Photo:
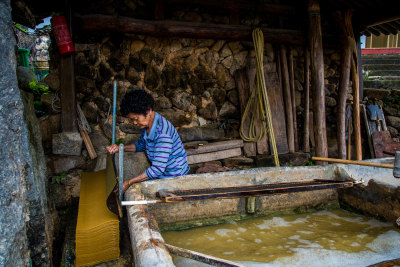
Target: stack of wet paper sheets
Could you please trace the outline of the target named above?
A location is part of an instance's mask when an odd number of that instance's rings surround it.
[[[106,170],[102,170],[94,173],[83,173],[81,183],[79,206],[78,217],[76,231],[76,266],[83,266],[92,265],[94,264],[119,258],[120,253],[119,246],[119,222],[118,217],[107,208],[106,203],[107,194],[106,191]]]

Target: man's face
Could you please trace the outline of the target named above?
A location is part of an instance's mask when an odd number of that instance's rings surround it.
[[[146,112],[148,113],[146,115],[131,113],[130,112],[127,116],[131,121],[133,124],[138,126],[141,128],[145,128],[149,126],[150,120],[150,112]]]

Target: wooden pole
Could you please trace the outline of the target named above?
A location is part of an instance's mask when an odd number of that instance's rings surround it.
[[[395,165],[391,164],[376,163],[370,162],[359,161],[340,159],[328,158],[316,157],[312,157],[312,160],[317,161],[321,161],[337,163],[348,164],[352,164],[356,165],[367,166],[376,167],[393,169]]]
[[[289,48],[288,59],[289,77],[290,81],[291,97],[292,106],[293,122],[294,142],[294,146],[296,152],[299,150],[298,138],[297,129],[297,123],[295,95],[294,71],[293,51],[292,47]]]
[[[348,118],[348,135],[347,152],[347,159],[350,160],[351,160],[351,120],[352,119]]]
[[[316,146],[315,147],[315,152],[317,156],[326,157],[328,156],[326,126],[325,103],[324,71],[321,24],[320,9],[318,0],[309,0],[308,4],[309,22],[309,39],[311,59],[311,67],[313,94],[313,107],[314,129],[314,134]]]
[[[353,117],[354,133],[355,141],[356,159],[358,160],[362,160],[361,134],[360,115],[360,109],[359,86],[358,63],[357,56],[358,55],[353,53],[353,57],[351,63],[351,69],[353,88]]]
[[[282,76],[283,86],[283,92],[285,105],[286,117],[286,124],[288,141],[289,153],[294,153],[295,151],[294,139],[293,116],[291,96],[290,87],[288,67],[286,52],[286,48],[283,44],[280,47],[280,56],[281,64],[280,64]]]
[[[310,152],[310,130],[309,126],[310,120],[310,115],[309,111],[310,107],[309,97],[310,85],[310,52],[307,46],[305,50],[304,79],[304,125],[303,144],[303,148],[305,152]]]

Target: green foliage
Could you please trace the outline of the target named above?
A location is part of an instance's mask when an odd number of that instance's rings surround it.
[[[27,34],[29,34],[28,29],[27,27],[20,24],[14,22],[15,27],[22,31],[23,32]]]
[[[39,96],[42,95],[49,94],[51,91],[48,86],[42,85],[38,85],[33,79],[30,83],[29,81],[29,86],[34,94]]]
[[[307,162],[307,166],[314,166],[314,162],[313,164],[312,160],[308,160]]]
[[[115,144],[119,145],[118,146],[124,142],[124,138],[119,138],[115,140]],[[108,141],[110,145],[112,144],[112,140],[109,138],[107,138]]]
[[[65,173],[64,173],[60,174],[60,175],[56,177],[55,181],[57,184],[61,184],[61,180],[66,178],[67,176],[67,174]]]

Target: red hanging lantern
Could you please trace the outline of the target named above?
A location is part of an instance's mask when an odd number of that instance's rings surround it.
[[[51,19],[51,20],[52,27],[56,40],[59,50],[61,54],[66,54],[70,53],[75,52],[74,44],[73,44],[71,36],[64,16],[56,16]]]

